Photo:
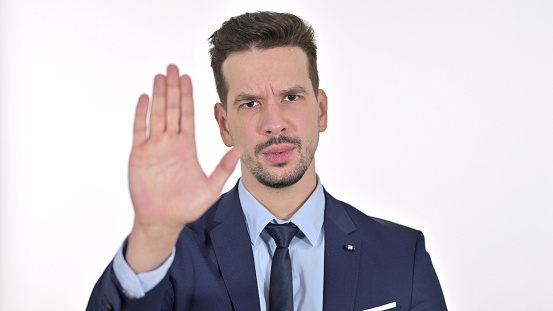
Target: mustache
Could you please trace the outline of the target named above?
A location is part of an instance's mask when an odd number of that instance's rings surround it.
[[[283,143],[287,143],[295,145],[298,149],[301,149],[302,145],[302,143],[300,139],[296,137],[291,137],[283,135],[281,135],[277,137],[271,137],[270,139],[265,142],[256,145],[254,149],[254,153],[257,157],[262,151],[270,146],[274,145],[278,145]]]

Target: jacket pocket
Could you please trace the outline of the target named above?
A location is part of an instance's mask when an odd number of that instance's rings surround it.
[[[394,302],[390,303],[362,310],[363,311],[400,311],[401,309],[401,307]]]

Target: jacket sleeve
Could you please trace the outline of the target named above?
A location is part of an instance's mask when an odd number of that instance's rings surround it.
[[[150,310],[171,311],[174,298],[174,292],[169,277],[169,272],[161,282],[143,297],[138,299],[128,297],[118,281],[113,271],[113,261],[106,269],[96,284],[90,297],[86,311],[135,311]]]
[[[413,281],[413,288],[411,306],[411,311],[447,311],[445,300],[443,294],[437,275],[433,266],[429,255],[425,248],[425,243],[423,234],[419,230],[415,250],[414,262]]]

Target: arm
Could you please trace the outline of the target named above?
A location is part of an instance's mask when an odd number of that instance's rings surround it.
[[[150,99],[147,95],[140,96],[136,109],[132,150],[129,162],[129,186],[135,217],[132,230],[128,238],[125,259],[135,274],[151,271],[157,268],[169,258],[181,232],[186,225],[198,219],[217,199],[225,182],[233,171],[242,152],[239,148],[232,149],[223,158],[210,177],[200,167],[197,157],[194,133],[194,112],[191,80],[187,75],[180,76],[176,66],[169,64],[166,75],[155,76],[149,119],[147,119]],[[126,305],[138,305],[138,301],[130,303],[114,273],[111,263],[96,285],[91,297],[87,310],[111,310],[118,310]],[[151,292],[159,292],[159,295],[147,295],[143,300],[147,306],[166,304],[166,301],[152,301],[152,297],[166,297],[170,287],[167,276]]]
[[[128,246],[125,256],[132,269],[137,273],[145,272],[155,269],[169,257],[180,233],[185,225],[198,219],[216,200],[225,182],[232,172],[241,154],[241,150],[232,149],[222,160],[211,176],[207,176],[200,167],[197,157],[194,133],[194,112],[191,79],[185,75],[180,77],[176,66],[170,65],[167,69],[167,76],[159,75],[155,77],[152,101],[149,132],[147,126],[148,96],[142,94],[137,105],[134,128],[133,146],[129,163],[129,187],[135,213],[134,225],[128,240]]]
[[[175,254],[175,248],[169,258],[159,267],[152,271],[136,274],[127,263],[123,255],[123,252],[125,248],[126,242],[121,246],[113,260],[113,271],[125,294],[129,297],[140,298],[144,297],[146,293],[150,291],[162,281],[169,270],[174,260]]]
[[[436,273],[431,261],[430,255],[428,253],[425,248],[425,242],[423,234],[419,230],[417,237],[414,262],[413,289],[411,305],[411,311],[423,311],[427,310],[440,311],[447,311],[446,305],[442,290]]]

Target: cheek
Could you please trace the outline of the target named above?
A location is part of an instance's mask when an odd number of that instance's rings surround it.
[[[249,145],[251,145],[254,138],[255,133],[255,129],[252,124],[249,124],[247,120],[242,121],[238,122],[234,126],[230,127],[230,131],[231,138],[235,144],[246,148]]]
[[[319,121],[318,112],[309,110],[310,111],[299,111],[292,116],[295,125],[298,130],[304,133],[319,133]]]

